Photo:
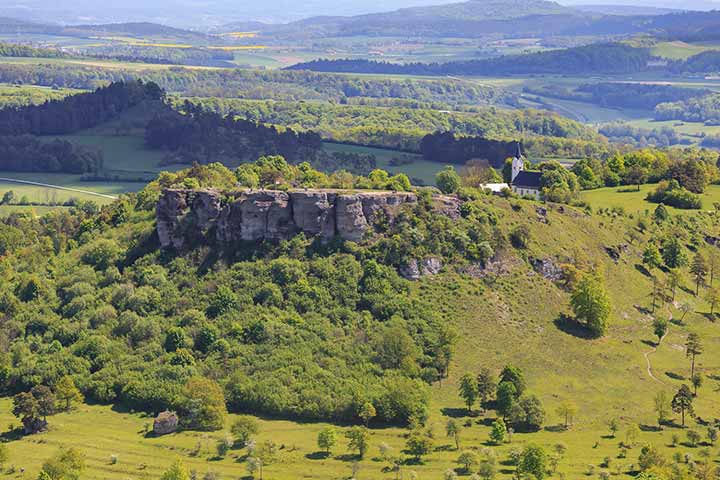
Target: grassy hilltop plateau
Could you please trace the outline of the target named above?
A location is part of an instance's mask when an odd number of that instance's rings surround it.
[[[193,5],[164,17],[169,26],[148,22],[157,15],[131,2],[102,12],[89,5],[60,12],[40,5],[0,6],[0,74],[0,479],[76,480],[515,479],[709,480],[720,477],[720,150],[720,13],[602,5],[573,8],[542,0],[470,1],[351,16],[320,16],[284,23],[223,10],[213,1],[202,18]]]

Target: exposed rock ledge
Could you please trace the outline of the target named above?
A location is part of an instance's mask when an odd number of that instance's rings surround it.
[[[204,238],[213,233],[217,242],[228,244],[240,241],[280,240],[289,238],[301,232],[327,240],[337,237],[356,242],[363,240],[379,216],[386,216],[391,222],[402,205],[418,203],[416,194],[407,192],[319,190],[293,190],[288,192],[268,190],[244,190],[233,192],[222,192],[214,190],[198,190],[166,189],[162,193],[156,209],[157,230],[161,246],[167,248],[183,249],[190,238]],[[452,215],[458,210],[459,201],[450,197],[439,197],[439,207],[445,214]]]

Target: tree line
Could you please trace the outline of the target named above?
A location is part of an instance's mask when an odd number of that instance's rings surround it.
[[[172,163],[206,163],[217,161],[234,164],[250,161],[263,155],[281,155],[291,162],[310,161],[315,159],[322,148],[321,136],[313,132],[296,132],[290,129],[279,130],[273,126],[267,126],[250,121],[207,111],[188,102],[182,106],[183,113],[168,109],[158,114],[148,123],[145,133],[145,143],[149,148],[169,150],[172,154]]]
[[[39,105],[31,105],[14,108],[10,107],[0,110],[0,135],[56,135],[72,133],[96,126],[145,101],[160,101],[164,96],[163,92],[155,83],[145,83],[137,80],[130,82],[116,82],[91,92],[74,95],[57,100],[51,100]]]
[[[0,136],[0,170],[19,172],[58,172],[75,174],[96,173],[102,170],[103,164],[103,156],[101,151],[78,146],[64,140],[44,141],[31,135],[19,135],[17,136]]]
[[[147,82],[154,82],[167,92],[199,97],[240,97],[249,99],[290,101],[317,100],[348,102],[352,99],[370,99],[384,102],[388,99],[406,99],[425,102],[440,102],[452,105],[470,105],[490,102],[497,98],[507,98],[507,93],[497,88],[461,82],[450,79],[408,79],[352,77],[299,71],[230,69],[195,69],[180,67],[133,69],[129,70],[65,64],[17,64],[5,63],[0,65],[0,82],[7,83],[85,89],[95,89],[113,82],[130,82],[140,78]]]
[[[564,74],[570,72],[574,74],[612,74],[633,73],[645,70],[649,61],[653,58],[648,50],[618,43],[604,43],[536,53],[517,55],[511,55],[488,59],[425,64],[421,63],[401,64],[360,59],[316,60],[295,65],[287,68],[294,70],[306,70],[320,72],[368,73],[383,74],[414,75],[470,75],[481,76],[535,74]]]

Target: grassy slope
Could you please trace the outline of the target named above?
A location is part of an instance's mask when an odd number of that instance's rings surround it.
[[[412,293],[435,299],[449,322],[456,324],[459,331],[459,343],[449,379],[432,387],[432,417],[437,447],[424,464],[403,467],[418,472],[420,478],[439,478],[458,456],[442,432],[448,415],[466,416],[456,392],[456,380],[465,372],[476,372],[485,365],[497,372],[506,362],[524,368],[530,390],[541,397],[547,412],[546,428],[539,433],[515,434],[512,443],[498,448],[502,458],[528,441],[550,446],[563,441],[569,448],[560,468],[569,478],[579,478],[589,464],[599,465],[606,455],[627,468],[638,459],[639,448],[632,448],[626,460],[615,459],[622,433],[630,423],[653,426],[652,397],[661,389],[672,395],[681,383],[665,373],[688,376],[688,364],[681,346],[688,331],[697,331],[703,339],[706,353],[699,358],[699,367],[707,377],[720,373],[717,353],[720,340],[715,326],[702,314],[708,307],[697,300],[697,312],[688,315],[683,326],[671,325],[670,332],[657,353],[651,356],[656,381],[649,376],[643,353],[650,351],[653,338],[650,315],[641,312],[635,305],[647,306],[651,282],[634,267],[639,261],[640,245],[631,245],[617,265],[605,254],[604,246],[629,243],[625,236],[631,220],[553,211],[548,213],[549,224],[538,221],[535,202],[520,201],[521,210],[516,212],[506,200],[494,199],[505,231],[522,222],[531,229],[532,239],[528,252],[507,252],[509,273],[487,281],[449,273],[413,284]],[[213,459],[212,448],[223,433],[183,433],[157,439],[143,437],[143,427],[149,419],[99,406],[83,406],[79,412],[60,415],[52,420],[52,432],[10,443],[12,463],[34,475],[42,461],[60,445],[76,445],[88,454],[88,478],[155,478],[177,456],[199,472],[217,471],[225,478],[236,478],[245,474],[238,450],[224,460]],[[599,340],[586,340],[554,324],[559,315],[568,311],[568,294],[533,272],[522,257],[576,258],[584,262],[597,264],[607,281],[614,305],[609,336]],[[282,446],[279,462],[266,468],[266,478],[280,479],[313,478],[347,478],[352,465],[345,456],[345,440],[340,438],[332,459],[314,459],[316,433],[323,425],[263,419],[260,440],[270,439]],[[375,460],[380,442],[387,442],[398,454],[404,446],[403,429],[373,429],[370,454],[361,464],[362,479],[392,478],[392,473],[382,473],[383,463]],[[495,415],[473,418],[462,434],[464,448],[483,448],[490,428],[484,422]],[[580,408],[571,431],[557,431],[559,417],[553,413],[559,401],[572,398]],[[715,404],[720,398],[713,381],[708,380],[697,401],[698,414],[706,419],[715,416]],[[643,431],[639,441],[658,444],[668,455],[674,450],[696,454],[699,449],[667,447],[672,433],[685,434],[673,428],[660,432]],[[618,439],[607,438],[606,421],[615,416],[621,419],[622,429]],[[12,422],[6,401],[0,402],[0,424]],[[200,457],[189,456],[199,441],[206,447]],[[500,478],[510,478],[512,467],[502,466]],[[662,315],[681,315],[673,308],[658,311]],[[690,298],[690,293],[679,291],[678,302]],[[111,454],[119,457],[118,465],[110,465]]]

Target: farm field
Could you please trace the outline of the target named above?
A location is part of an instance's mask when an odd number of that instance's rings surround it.
[[[74,58],[47,58],[5,57],[0,57],[0,63],[13,64],[34,65],[38,65],[42,64],[83,66],[131,71],[166,70],[179,67],[187,69],[201,69],[216,70],[221,67],[175,65],[171,64],[155,64],[135,62],[128,62],[109,60]]]
[[[154,174],[164,170],[173,170],[172,166],[161,166],[160,163],[165,156],[165,152],[146,149],[142,138],[134,135],[121,136],[96,134],[90,132],[57,137],[79,145],[103,150],[104,166],[107,170],[131,173],[145,173]]]
[[[0,172],[0,192],[13,191],[19,199],[25,196],[30,202],[49,203],[62,203],[74,198],[85,200],[92,200],[101,204],[110,203],[116,196],[127,192],[140,190],[144,185],[143,183],[125,182],[82,182],[80,175],[45,173]],[[19,183],[1,179],[4,178],[47,184],[62,187],[69,189],[85,191],[90,193]]]
[[[651,53],[657,56],[674,60],[683,60],[706,51],[716,50],[720,50],[720,44],[705,42],[693,43],[689,43],[681,41],[671,41],[669,42],[660,42],[651,49]]]
[[[542,109],[555,111],[561,115],[581,122],[593,124],[617,121],[629,121],[640,118],[647,117],[649,112],[626,109],[618,109],[603,107],[590,103],[540,96],[532,94],[522,97],[523,106],[530,108]]]
[[[581,197],[584,201],[588,202],[593,209],[618,207],[623,209],[628,213],[636,214],[641,212],[654,210],[658,205],[647,201],[646,202],[645,197],[656,188],[655,184],[641,185],[639,192],[634,186],[609,187],[591,190],[581,192]],[[712,210],[714,202],[720,202],[720,186],[716,185],[711,185],[706,188],[705,193],[701,195],[704,210]],[[667,207],[670,212],[681,214],[687,214],[690,212],[697,212],[692,210],[682,210],[671,207]]]

